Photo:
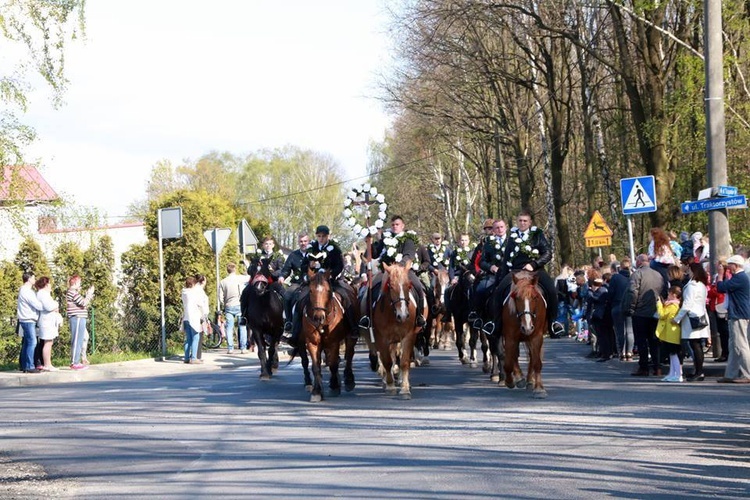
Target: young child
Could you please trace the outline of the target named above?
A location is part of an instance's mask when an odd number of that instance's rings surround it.
[[[664,303],[660,298],[657,303],[657,312],[659,319],[656,334],[669,355],[670,363],[670,370],[668,375],[661,380],[668,382],[683,382],[682,370],[681,341],[681,328],[680,324],[673,321],[680,308],[680,302],[682,295],[682,289],[678,286],[673,286],[669,288],[667,300]]]

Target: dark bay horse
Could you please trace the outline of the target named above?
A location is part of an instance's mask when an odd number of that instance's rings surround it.
[[[416,325],[416,314],[419,309],[426,318],[428,313],[426,304],[417,304],[417,293],[412,288],[408,273],[412,263],[408,260],[403,266],[398,264],[383,265],[385,272],[381,285],[381,293],[373,309],[372,318],[375,342],[383,370],[384,383],[386,392],[392,394],[396,392],[394,375],[399,375],[401,383],[400,394],[402,399],[411,399],[411,394],[409,378],[410,365],[417,335],[422,328]]]
[[[283,289],[281,283],[270,283],[269,278],[262,273],[256,273],[249,284],[244,288],[240,299],[242,316],[245,320],[253,342],[257,347],[257,351],[260,362],[261,373],[260,377],[263,381],[270,379],[274,369],[278,367],[278,360],[277,347],[283,332]],[[312,384],[308,368],[306,352],[302,358],[305,381],[306,386]]]
[[[454,329],[451,321],[446,322],[442,321],[446,313],[445,292],[449,285],[450,279],[447,270],[440,269],[434,279],[434,303],[430,311],[433,318],[431,337],[431,343],[433,350],[438,348],[447,349],[449,342],[449,338]]]
[[[352,338],[349,325],[345,318],[344,304],[356,304],[356,298],[352,289],[349,297],[341,297],[339,293],[334,291],[329,280],[330,276],[329,270],[322,273],[311,270],[308,273],[309,281],[309,295],[303,310],[302,337],[312,362],[313,382],[310,402],[320,402],[323,398],[322,381],[322,354],[325,353],[326,361],[330,370],[330,394],[337,397],[340,393],[339,368],[341,343],[345,342],[345,360],[344,383],[346,391],[352,391],[356,385],[352,368],[356,339]]]
[[[519,271],[513,274],[513,281],[509,295],[502,308],[502,313],[504,348],[504,361],[505,383],[507,387],[512,388],[517,387],[532,390],[535,398],[547,398],[547,393],[543,386],[541,375],[543,354],[543,340],[547,325],[547,306],[535,272]],[[529,358],[527,376],[525,380],[518,364],[520,342],[527,344]]]
[[[470,297],[476,277],[472,272],[466,270],[461,275],[457,283],[450,289],[448,300],[455,331],[455,338],[459,361],[463,364],[468,364],[472,367],[477,367],[477,341],[481,342],[481,347],[483,354],[483,371],[488,374],[491,369],[488,353],[488,344],[486,336],[480,334],[479,330],[473,327],[468,320],[468,316],[471,305]],[[466,331],[468,325],[468,347]]]

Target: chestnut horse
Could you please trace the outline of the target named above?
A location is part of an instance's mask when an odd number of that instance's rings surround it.
[[[417,335],[422,328],[416,325],[416,314],[419,309],[426,318],[428,313],[426,304],[417,304],[417,293],[413,290],[408,274],[412,262],[406,261],[404,265],[395,264],[391,265],[383,264],[385,273],[382,282],[380,295],[373,309],[372,318],[375,342],[382,366],[386,393],[392,394],[396,392],[393,372],[399,372],[401,382],[400,395],[402,399],[411,399],[409,376],[410,365]]]
[[[534,398],[545,398],[547,393],[543,386],[541,376],[543,352],[543,339],[547,326],[547,305],[544,299],[543,293],[537,282],[538,278],[535,272],[519,271],[512,274],[513,281],[508,298],[503,305],[502,317],[504,344],[504,361],[505,383],[507,387],[512,388],[517,387],[532,390]],[[524,381],[518,362],[519,352],[519,346],[522,341],[527,345],[529,357],[527,377]]]
[[[283,330],[283,289],[281,283],[270,283],[269,277],[259,272],[243,290],[240,299],[242,316],[246,323],[252,339],[257,348],[261,372],[260,376],[261,380],[269,380],[274,370],[278,368],[278,358],[277,349]],[[309,372],[307,356],[305,352],[301,358],[306,386],[312,383]]]
[[[310,402],[319,402],[323,399],[322,356],[324,352],[330,371],[330,394],[337,397],[341,392],[339,379],[340,347],[342,340],[345,344],[345,360],[344,385],[347,392],[354,390],[355,384],[352,366],[356,340],[352,338],[349,325],[345,318],[344,304],[354,304],[356,300],[353,290],[349,297],[341,297],[338,292],[334,292],[329,280],[330,272],[326,271],[322,273],[312,270],[308,272],[309,282],[309,296],[303,312],[301,332],[312,363],[313,381]]]

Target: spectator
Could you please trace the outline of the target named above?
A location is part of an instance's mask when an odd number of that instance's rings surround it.
[[[708,290],[708,310],[711,329],[711,333],[714,338],[718,337],[720,351],[714,362],[726,362],[729,350],[728,343],[729,334],[728,325],[728,300],[727,295],[719,292],[716,287],[717,279],[717,275],[715,275]],[[723,268],[723,280],[727,281],[731,279],[731,272],[726,265],[726,259],[719,259],[718,264]]]
[[[42,371],[58,371],[58,369],[52,365],[51,356],[52,346],[55,338],[59,337],[59,327],[63,324],[63,319],[59,312],[59,304],[51,296],[51,283],[49,277],[45,276],[37,280],[35,284],[37,291],[37,298],[43,306],[38,323],[38,336],[39,342],[37,347],[41,364],[38,368]]]
[[[682,250],[682,245],[677,240],[677,236],[675,231],[669,231],[668,235],[669,237],[669,244],[673,254],[674,254],[676,260],[679,260],[681,258]]]
[[[681,335],[683,340],[687,340],[691,350],[694,367],[693,374],[688,377],[688,381],[703,381],[705,377],[703,367],[704,355],[702,341],[710,337],[710,329],[708,325],[702,328],[694,329],[691,324],[690,317],[697,318],[707,318],[706,304],[708,277],[702,265],[697,263],[691,263],[689,267],[691,278],[684,290],[682,305],[674,321],[681,323]]]
[[[89,287],[84,297],[80,293],[82,285],[80,276],[76,274],[70,277],[68,281],[68,289],[66,293],[67,313],[71,334],[71,363],[70,368],[73,370],[83,370],[87,368],[86,364],[83,361],[87,343],[89,336],[86,325],[88,314],[87,309],[93,298],[94,292],[94,286]]]
[[[664,282],[664,287],[660,294],[662,298],[666,299],[669,280],[667,272],[668,267],[675,264],[676,262],[669,243],[669,237],[662,228],[655,227],[650,230],[650,240],[648,252],[651,259],[651,267],[661,274]]]
[[[221,304],[226,323],[227,353],[232,354],[234,350],[234,326],[236,321],[238,328],[238,340],[241,354],[245,354],[248,342],[247,329],[242,320],[240,306],[240,299],[243,289],[247,285],[249,278],[247,275],[240,275],[236,273],[236,265],[230,262],[227,266],[227,276],[220,282],[219,293],[219,303]]]
[[[199,288],[196,284],[196,277],[188,276],[185,281],[185,286],[182,291],[181,295],[183,307],[183,328],[185,333],[184,356],[184,362],[191,364],[201,364],[202,362],[198,357],[198,348],[200,341],[200,333],[202,330],[202,323],[205,317],[208,313],[208,308],[206,303],[201,296]]]
[[[612,358],[616,349],[612,319],[608,285],[611,273],[604,273],[601,278],[595,278],[591,300],[593,307],[591,318],[591,322],[596,334],[598,345],[598,355],[599,361],[607,361]]]
[[[746,260],[740,255],[734,255],[727,260],[727,266],[733,275],[731,279],[725,281],[723,277],[723,268],[719,265],[716,285],[719,292],[728,294],[729,342],[728,359],[724,377],[720,378],[717,382],[730,383],[750,383],[750,332],[749,328],[750,320],[750,282],[744,268]]]
[[[669,287],[676,286],[682,288],[686,285],[685,278],[686,278],[681,266],[677,265],[671,265],[667,268],[668,284]]]
[[[639,368],[630,375],[637,376],[649,376],[649,354],[650,353],[653,375],[661,376],[661,371],[659,363],[659,341],[655,334],[657,323],[655,316],[657,311],[656,304],[664,285],[664,281],[660,273],[649,267],[649,256],[641,253],[636,260],[637,269],[630,277],[629,288],[623,300],[623,304],[627,304],[626,315],[632,317],[632,321],[635,340],[639,355]]]
[[[20,370],[25,373],[39,373],[40,371],[36,369],[34,361],[34,354],[37,342],[36,331],[36,326],[40,313],[44,308],[43,304],[39,301],[32,287],[36,278],[32,272],[25,272],[22,277],[23,283],[19,290],[17,304],[18,335],[22,337],[22,344],[19,359]]]
[[[692,234],[693,250],[693,258],[692,262],[700,263],[704,263],[708,262],[709,256],[709,240],[708,235],[703,235],[700,231]]]
[[[612,274],[609,284],[609,298],[611,305],[612,322],[616,341],[616,350],[621,360],[631,361],[633,357],[633,343],[632,321],[629,317],[626,319],[623,313],[622,301],[629,287],[630,267],[630,259],[623,259],[619,266],[614,262],[611,266]]]
[[[664,302],[659,298],[657,302],[657,313],[659,317],[656,334],[662,344],[669,354],[670,368],[669,374],[661,380],[668,382],[683,382],[682,368],[681,332],[676,317],[680,308],[680,299],[682,295],[681,290],[679,286],[671,286],[668,292],[668,300]]]

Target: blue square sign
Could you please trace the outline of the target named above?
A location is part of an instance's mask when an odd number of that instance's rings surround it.
[[[645,176],[641,177],[625,178],[620,180],[622,207],[623,214],[628,215],[643,213],[655,212],[657,209],[655,187],[655,180],[654,176]]]

